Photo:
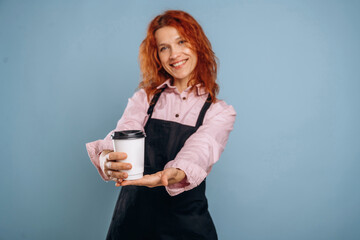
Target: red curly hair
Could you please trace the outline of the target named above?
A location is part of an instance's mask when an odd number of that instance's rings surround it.
[[[140,69],[142,73],[142,80],[139,85],[139,88],[143,88],[147,92],[148,99],[159,91],[157,87],[171,77],[162,66],[159,57],[155,36],[155,32],[162,27],[169,26],[176,28],[179,33],[184,39],[190,43],[191,48],[197,55],[198,59],[197,64],[187,85],[193,87],[198,84],[202,84],[211,96],[211,102],[215,102],[219,91],[219,87],[216,82],[217,72],[217,59],[212,49],[211,44],[198,22],[190,15],[183,11],[173,10],[169,10],[154,18],[149,24],[146,37],[140,45],[139,55]]]

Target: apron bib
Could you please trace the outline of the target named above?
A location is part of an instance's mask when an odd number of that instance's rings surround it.
[[[197,240],[204,239],[208,240],[217,239],[216,230],[208,210],[207,200],[205,194],[205,179],[201,184],[193,189],[172,197],[166,192],[165,187],[159,187],[151,188],[140,186],[124,186],[121,190],[114,211],[111,223],[108,231],[107,240],[116,240],[120,239],[129,240],[173,240],[193,240]],[[202,124],[206,112],[211,105],[210,96],[204,104],[199,114],[197,122],[195,127],[185,125],[174,122],[150,118],[162,91],[153,97],[148,110],[149,117],[144,129],[146,134],[145,143],[145,167],[144,174],[152,174],[163,170],[165,165],[170,161],[174,159],[183,146],[185,142]]]

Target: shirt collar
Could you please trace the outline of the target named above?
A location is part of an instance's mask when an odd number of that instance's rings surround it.
[[[177,87],[171,85],[171,79],[167,79],[167,80],[158,86],[157,89],[166,88],[166,87],[174,89]]]
[[[171,85],[171,79],[167,79],[167,80],[158,86],[157,89],[166,88],[166,87],[171,89],[174,90],[176,89],[176,87]],[[207,93],[206,89],[205,88],[200,82],[199,84],[195,85],[197,92],[197,93],[199,96]],[[188,88],[183,91],[189,91],[191,88],[192,87],[188,87]]]

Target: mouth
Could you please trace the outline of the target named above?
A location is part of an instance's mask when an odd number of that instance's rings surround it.
[[[186,63],[188,59],[185,59],[171,64],[169,64],[170,66],[175,68],[176,69],[180,68],[181,67]]]

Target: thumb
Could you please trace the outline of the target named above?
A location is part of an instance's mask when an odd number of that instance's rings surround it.
[[[163,173],[161,178],[161,182],[163,186],[168,186],[169,183],[168,182],[171,177],[171,173],[169,172],[172,172],[168,170],[170,169],[166,169],[162,171],[164,172]]]

